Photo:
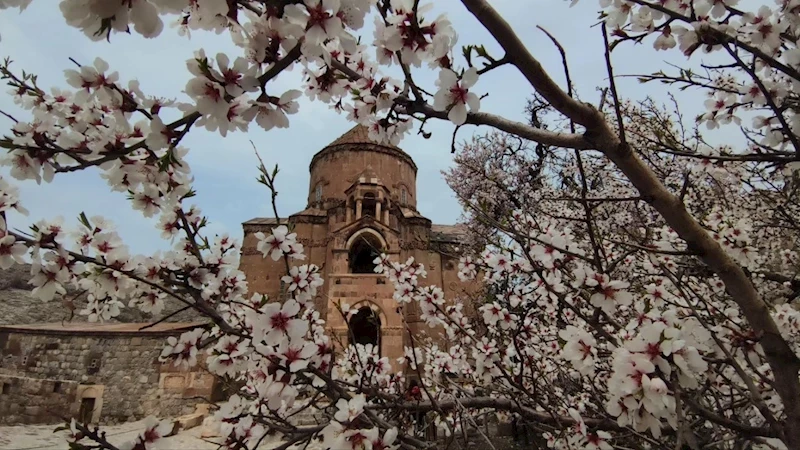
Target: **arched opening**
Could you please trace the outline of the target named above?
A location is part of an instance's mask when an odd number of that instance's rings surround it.
[[[352,344],[363,344],[361,345],[371,344],[377,348],[380,355],[381,320],[379,316],[373,309],[368,306],[362,306],[358,311],[350,320],[349,342]]]
[[[377,201],[374,193],[369,192],[364,194],[362,201],[362,216],[368,216],[375,217],[376,213],[376,205]]]
[[[374,260],[380,256],[382,249],[382,245],[378,237],[370,233],[360,233],[351,244],[348,257],[350,273],[359,274],[374,274],[375,265]]]

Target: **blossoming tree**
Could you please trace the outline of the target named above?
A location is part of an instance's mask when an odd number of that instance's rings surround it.
[[[48,89],[6,60],[0,71],[18,105],[31,113],[25,119],[3,113],[13,124],[0,145],[9,151],[3,160],[14,179],[48,182],[65,171],[98,170],[112,190],[127,193],[133,208],[158,219],[163,238],[177,240],[171,252],[137,255],[121,241],[109,219],[81,215],[73,225],[46,220],[32,225],[1,223],[0,268],[32,259],[32,295],[46,302],[73,285],[90,294],[84,314],[94,321],[113,318],[125,304],[158,314],[167,302],[178,302],[209,318],[214,325],[168,340],[161,358],[190,367],[204,351],[210,370],[243,386],[217,413],[228,448],[254,448],[275,441],[283,448],[383,449],[432,447],[413,433],[412,419],[425,412],[449,435],[473,427],[488,411],[514,414],[554,448],[800,448],[800,317],[792,304],[800,293],[797,250],[800,240],[798,115],[800,2],[785,0],[747,12],[734,0],[602,0],[601,5],[609,82],[598,105],[574,100],[565,56],[566,87],[560,87],[487,0],[455,0],[449,7],[467,8],[506,52],[492,57],[482,47],[466,46],[459,55],[456,31],[446,17],[428,17],[429,4],[415,0],[62,0],[59,5],[68,24],[83,30],[90,40],[114,39],[115,32],[135,32],[151,39],[164,33],[164,19],[177,16],[179,32],[201,29],[228,35],[242,53],[209,57],[201,50],[187,59],[186,103],[148,96],[133,79],[124,81],[102,59],[65,72],[67,88]],[[446,340],[413,339],[402,361],[381,359],[370,345],[336,349],[312,304],[322,281],[317,267],[303,263],[303,249],[285,224],[258,238],[264,257],[285,261],[289,299],[281,304],[249,289],[235,263],[238,244],[229,238],[206,236],[206,217],[190,202],[194,192],[182,139],[199,126],[218,133],[288,126],[302,94],[333,107],[369,128],[374,141],[396,143],[418,123],[421,132],[427,120],[490,126],[498,131],[465,144],[448,179],[468,210],[468,222],[484,232],[485,251],[461,259],[461,279],[482,278],[492,296],[473,318],[458,299],[444,299],[441,289],[426,283],[424,265],[378,257],[376,269],[394,283],[399,308],[416,301],[426,323],[445,332]],[[715,53],[724,61],[699,74],[684,70],[643,75],[642,80],[708,93],[707,110],[692,127],[679,112],[648,102],[633,104],[618,98],[611,57],[615,47],[645,42],[656,50]],[[529,124],[480,111],[481,75],[494,70],[518,70],[537,94]],[[97,428],[71,422],[72,446],[116,449]],[[125,449],[151,449],[169,430],[153,419]],[[12,180],[0,180],[0,211],[25,209]],[[295,65],[304,72],[303,90],[276,91],[273,81]],[[738,147],[711,145],[704,130],[722,127],[742,134]],[[329,417],[318,426],[294,426],[291,417],[311,407]],[[413,80],[424,64],[439,74],[435,92]],[[260,181],[274,191],[275,175],[261,165]],[[419,379],[419,388],[408,391],[402,369]],[[0,0],[0,9],[26,6],[29,0]],[[374,37],[358,35],[367,20],[374,20]],[[386,76],[381,67],[400,68],[402,80]]]

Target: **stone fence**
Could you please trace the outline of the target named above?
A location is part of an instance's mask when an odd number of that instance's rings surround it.
[[[161,324],[157,327],[142,330],[143,324],[45,324],[33,326],[0,327],[0,373],[3,377],[3,391],[0,400],[0,423],[53,423],[56,417],[46,410],[56,404],[62,416],[70,416],[89,423],[116,423],[140,419],[149,415],[165,417],[181,415],[194,411],[195,405],[212,399],[217,379],[205,369],[201,354],[198,365],[189,370],[176,367],[170,363],[161,363],[158,359],[168,337],[193,328],[198,324]]]
[[[79,405],[76,401],[79,383],[74,381],[32,378],[20,376],[0,375],[0,424],[56,423],[64,418],[77,414]]]

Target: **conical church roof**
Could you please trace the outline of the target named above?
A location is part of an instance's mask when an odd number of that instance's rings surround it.
[[[373,166],[367,166],[367,168],[357,176],[359,182],[366,183],[380,183],[380,180],[378,179],[378,175],[372,167]]]
[[[365,125],[358,124],[326,146],[326,148],[346,144],[367,144],[378,145],[396,150],[402,151],[402,149],[388,143],[379,144],[373,141],[369,137],[369,130]]]

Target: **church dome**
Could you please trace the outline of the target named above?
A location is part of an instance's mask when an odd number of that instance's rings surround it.
[[[416,179],[417,167],[412,158],[400,148],[387,144],[377,144],[370,139],[368,127],[357,125],[315,154],[310,164],[309,205],[319,204],[329,199],[338,200],[346,200],[345,191],[368,169],[370,173],[370,178],[378,178],[389,191],[391,196],[397,201],[414,208],[416,204]]]

